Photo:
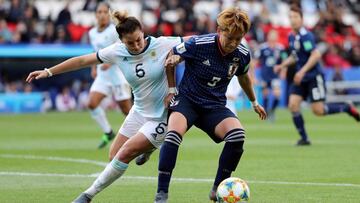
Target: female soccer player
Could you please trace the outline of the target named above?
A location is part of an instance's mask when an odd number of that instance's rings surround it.
[[[170,116],[168,122],[168,131],[160,151],[160,155],[157,193],[155,199],[155,203],[163,203],[167,202],[168,196],[168,190],[172,172],[175,166],[179,146],[181,143],[184,135],[193,124],[205,132],[217,143],[225,140],[225,144],[219,160],[219,164],[214,184],[210,194],[210,200],[216,201],[215,191],[221,181],[229,177],[236,168],[243,152],[243,147],[245,136],[245,132],[238,118],[229,109],[225,107],[226,99],[225,93],[228,85],[232,77],[236,75],[242,88],[252,103],[254,110],[262,120],[266,118],[266,113],[262,106],[260,106],[256,100],[251,81],[247,73],[250,61],[250,51],[241,44],[241,40],[248,31],[250,27],[250,22],[247,14],[236,8],[230,8],[221,12],[218,16],[217,20],[218,26],[217,33],[192,37],[189,41],[180,44],[172,49],[165,64],[166,68],[173,69],[181,60],[185,60],[185,72],[179,87],[179,93],[170,105]]]
[[[158,148],[163,141],[167,130],[167,112],[165,107],[170,99],[174,96],[175,90],[174,72],[166,71],[164,67],[166,56],[171,48],[181,43],[181,37],[158,37],[160,38],[148,37],[144,38],[144,34],[140,23],[135,17],[128,17],[126,13],[116,11],[112,15],[118,22],[116,26],[116,30],[122,43],[116,43],[98,51],[99,52],[69,59],[64,62],[47,69],[35,71],[29,74],[26,81],[30,82],[34,79],[46,78],[58,74],[97,64],[104,63],[116,64],[120,68],[133,91],[134,97],[134,104],[121,127],[117,136],[110,149],[110,158],[112,160],[101,173],[90,187],[79,196],[74,202],[79,203],[90,202],[93,197],[121,176],[126,170],[130,161],[140,154],[145,153],[151,150],[155,147]],[[169,78],[167,83],[166,75]]]
[[[275,71],[279,72],[282,68],[286,68],[291,65],[296,63],[296,72],[293,83],[290,87],[290,95],[288,107],[292,114],[293,122],[301,137],[296,144],[299,146],[309,145],[311,144],[305,129],[303,117],[300,110],[300,105],[302,101],[310,98],[311,106],[313,113],[318,116],[322,116],[344,112],[348,113],[352,117],[359,122],[360,120],[360,116],[356,108],[352,104],[324,103],[326,94],[325,84],[324,79],[319,62],[321,58],[321,53],[316,48],[315,40],[313,34],[303,27],[302,10],[297,6],[295,5],[290,8],[290,22],[294,33],[289,36],[289,43],[292,54],[284,61],[279,65],[275,66]]]
[[[105,97],[113,95],[122,112],[126,115],[128,114],[132,105],[131,98],[131,91],[129,86],[120,69],[114,64],[102,64],[92,67],[92,75],[95,79],[90,89],[90,95],[88,107],[91,113],[91,117],[96,121],[101,128],[104,134],[98,148],[104,148],[115,136],[115,135],[109,123],[104,110],[99,105]],[[110,21],[110,17],[109,12],[110,8],[107,3],[101,2],[96,9],[96,15],[97,25],[89,31],[89,36],[90,42],[95,51],[97,51],[119,41],[115,27]]]

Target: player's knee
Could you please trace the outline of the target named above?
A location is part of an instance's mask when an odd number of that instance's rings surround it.
[[[94,102],[90,101],[87,106],[89,108],[87,109],[93,110],[97,108],[97,104]]]
[[[298,104],[297,106],[295,103],[289,103],[288,106],[289,111],[294,112],[298,112],[299,110]]]
[[[317,116],[323,116],[324,114],[324,109],[322,108],[312,108],[313,113]]]
[[[139,150],[135,147],[131,146],[129,146],[125,144],[126,145],[123,145],[119,152],[118,157],[119,160],[125,163],[129,163],[131,160],[135,158],[138,153]]]

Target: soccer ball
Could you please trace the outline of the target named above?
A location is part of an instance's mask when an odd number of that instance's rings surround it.
[[[250,195],[250,190],[246,182],[243,180],[239,178],[234,177],[230,177],[222,181],[218,187],[216,192],[217,200],[220,203],[236,203],[245,202],[249,201]]]

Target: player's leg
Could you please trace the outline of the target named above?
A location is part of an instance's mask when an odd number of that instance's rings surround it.
[[[90,89],[89,102],[88,107],[90,110],[91,116],[101,128],[104,134],[100,143],[97,148],[102,148],[106,146],[115,136],[115,135],[107,118],[104,109],[102,109],[99,105],[104,98],[112,92],[109,91],[111,91],[110,87],[98,78],[96,78],[92,85]]]
[[[279,103],[279,101],[281,94],[281,81],[279,79],[275,79],[273,80],[272,81],[271,86],[274,97],[274,100],[271,107],[269,113],[270,111],[270,113],[274,120],[274,114],[275,110],[277,107]]]
[[[269,101],[268,96],[269,98],[269,91],[268,87],[267,82],[263,81],[262,84],[262,92],[263,102],[263,106],[266,112],[268,112],[268,107]]]
[[[177,96],[170,106],[172,112],[170,114],[168,121],[168,131],[165,138],[164,142],[161,147],[160,152],[159,158],[158,177],[158,182],[157,193],[155,199],[155,203],[166,203],[168,198],[169,185],[173,169],[175,168],[176,161],[177,157],[178,149],[182,141],[182,137],[186,132],[192,125],[193,121],[197,118],[197,114],[194,110],[189,101],[184,97]]]
[[[210,200],[215,201],[216,199],[216,190],[221,181],[231,176],[231,174],[236,168],[238,164],[243,153],[243,147],[245,136],[245,132],[240,122],[236,116],[232,112],[225,108],[221,108],[210,111],[207,113],[202,115],[199,123],[195,124],[207,133],[216,143],[218,143],[225,140],[225,144],[219,158],[218,167],[213,186],[210,192],[209,196]]]
[[[106,167],[100,174],[90,187],[83,192],[78,198],[83,198],[84,195],[89,199],[93,199],[95,195],[96,195],[107,187],[124,174],[128,167],[129,162],[140,154],[153,148],[153,144],[149,141],[145,135],[139,132],[134,136],[127,140],[124,144],[120,149],[114,158]]]
[[[112,161],[115,156],[120,149],[129,138],[129,137],[126,136],[120,133],[118,133],[116,137],[112,143],[110,147],[109,154],[109,161]]]
[[[298,140],[297,145],[301,146],[304,145],[309,145],[310,143],[305,127],[304,119],[303,118],[300,108],[301,102],[303,101],[303,97],[299,95],[295,94],[291,94],[289,100],[289,102],[288,107],[292,115],[292,119],[295,126],[301,138],[302,139]]]
[[[115,99],[120,109],[123,113],[125,115],[127,115],[129,112],[132,106],[132,100],[131,102],[132,95],[131,97],[131,92],[130,88],[128,84],[123,84],[119,85],[114,85],[112,88],[112,92]]]
[[[314,114],[318,116],[321,116],[335,114],[346,112],[349,116],[353,117],[356,121],[360,122],[360,116],[355,106],[351,103],[325,103],[325,96],[326,92],[325,85],[323,78],[321,75],[316,76],[316,80],[312,81],[311,86],[310,98],[312,103],[311,107]]]

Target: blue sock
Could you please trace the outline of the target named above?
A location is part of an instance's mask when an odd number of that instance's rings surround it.
[[[326,103],[325,105],[324,103],[325,115],[340,113],[345,112],[349,112],[350,110],[350,106],[348,104],[344,103]]]
[[[268,111],[268,102],[269,104],[268,99],[269,98],[265,97],[263,99],[264,106],[263,106],[266,112]]]
[[[303,140],[307,140],[308,139],[306,131],[305,132],[304,121],[302,115],[300,112],[293,112],[292,114],[293,118],[293,122],[295,126],[296,127],[298,132]]]
[[[279,99],[275,98],[272,105],[271,111],[274,111],[278,105],[279,101]]]
[[[181,144],[182,138],[176,131],[169,131],[166,135],[165,140],[161,147],[160,153],[158,178],[158,185],[157,192],[163,191],[164,193],[168,193],[169,185],[172,173],[173,168],[174,169],[176,162],[177,155],[179,146]]]

